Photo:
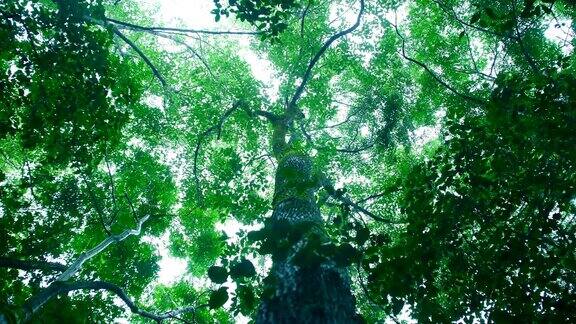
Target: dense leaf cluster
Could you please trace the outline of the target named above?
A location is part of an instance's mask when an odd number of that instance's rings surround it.
[[[357,309],[368,323],[412,318],[422,322],[574,322],[576,303],[576,64],[573,54],[576,10],[571,0],[457,0],[365,1],[357,30],[328,44],[327,40],[346,28],[358,12],[358,1],[214,1],[216,22],[225,14],[249,23],[262,38],[255,38],[250,49],[273,65],[272,79],[264,81],[255,77],[232,33],[160,27],[132,1],[6,0],[0,6],[0,315],[9,320],[22,319],[30,302],[54,291],[72,290],[53,295],[31,317],[31,321],[108,322],[122,318],[137,321],[233,322],[240,316],[256,318],[260,301],[276,295],[282,279],[270,271],[274,264],[287,264],[295,269],[340,269],[351,281]],[[295,104],[303,116],[283,125],[293,152],[311,159],[306,180],[297,169],[275,173],[278,164],[271,145],[279,128],[269,121],[282,115],[300,88]],[[309,200],[321,213],[321,219],[296,224],[273,219],[272,212],[284,197],[273,198],[276,184],[295,187],[287,196]],[[108,239],[111,243],[84,262],[69,280],[57,281],[61,273]],[[184,264],[185,272],[169,283],[159,275],[172,257]],[[317,297],[325,290],[307,287]],[[132,229],[135,234],[112,240]]]

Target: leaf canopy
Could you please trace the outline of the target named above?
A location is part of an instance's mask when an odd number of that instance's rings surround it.
[[[153,19],[153,10],[136,1],[5,0],[0,5],[0,314],[14,321],[36,296],[59,290],[32,316],[31,321],[94,322],[168,320],[227,323],[255,316],[260,298],[273,294],[278,278],[268,274],[271,262],[285,262],[292,244],[306,241],[291,261],[301,269],[331,261],[350,270],[358,311],[369,324],[389,319],[425,322],[574,322],[576,305],[576,63],[573,55],[576,7],[569,0],[458,0],[368,1],[341,1],[214,0],[206,15],[243,32],[190,29],[185,23],[173,28]],[[296,120],[291,139],[295,152],[314,157],[314,172],[331,178],[336,186],[315,193],[325,226],[270,223],[276,162],[271,148],[273,131],[262,112],[280,114],[294,98],[304,117]],[[166,259],[186,263],[185,274],[163,282]],[[322,50],[332,36],[351,26],[359,13],[360,26]],[[69,282],[57,284],[60,273],[84,259]],[[296,179],[303,194],[317,188],[319,179]],[[66,290],[86,283],[108,282],[112,288]],[[86,253],[108,240],[110,244],[91,257]],[[261,77],[266,64],[270,77]],[[132,229],[130,236],[113,239]]]

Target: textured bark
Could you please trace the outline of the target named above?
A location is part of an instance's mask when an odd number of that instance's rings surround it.
[[[355,311],[355,300],[350,290],[350,280],[346,269],[339,268],[331,261],[307,267],[300,267],[291,263],[291,259],[305,243],[301,241],[295,243],[288,257],[282,261],[275,261],[270,274],[276,278],[276,283],[273,295],[262,300],[255,323],[356,323],[361,321]],[[274,207],[272,222],[288,221],[291,225],[297,225],[303,222],[309,223],[321,230],[323,225],[319,210],[314,198],[313,174],[312,161],[308,156],[292,155],[280,160],[276,176]]]

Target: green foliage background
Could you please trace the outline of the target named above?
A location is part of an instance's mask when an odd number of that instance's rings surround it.
[[[277,98],[266,95],[270,86],[258,81],[239,53],[238,36],[149,30],[116,23],[112,19],[140,26],[155,26],[152,16],[133,1],[6,0],[0,3],[0,254],[3,258],[68,264],[109,236],[135,227],[139,218],[149,215],[141,234],[113,244],[86,263],[73,280],[110,282],[123,288],[140,308],[159,313],[193,305],[197,310],[180,316],[189,322],[233,322],[236,315],[253,316],[260,296],[270,293],[269,263],[298,232],[250,231],[262,228],[270,214],[276,163],[270,153],[271,128],[250,111],[279,112],[294,92],[311,59],[331,35],[349,26],[344,19],[359,6],[355,1],[215,1],[214,19],[239,18],[238,28],[254,29],[260,34],[247,36],[252,51],[271,62],[280,85]],[[575,5],[569,0],[438,0],[368,1],[358,30],[335,43],[318,62],[298,104],[306,116],[297,127],[307,130],[298,147],[315,158],[316,167],[335,181],[350,199],[386,221],[379,221],[319,191],[318,198],[332,244],[322,250],[311,241],[301,265],[331,257],[350,268],[358,310],[370,324],[399,316],[425,322],[570,322],[575,320],[576,282],[575,196],[576,192],[576,84],[573,45]],[[81,290],[55,297],[34,316],[37,322],[109,322],[119,318],[143,322],[110,293]],[[23,271],[0,266],[0,302],[3,310],[19,308],[57,277],[58,271]],[[160,252],[154,241],[163,240],[170,255],[187,261],[187,274],[171,285],[158,283]],[[236,238],[229,238],[217,228],[231,219],[243,225]],[[561,41],[544,36],[548,29],[560,31]]]

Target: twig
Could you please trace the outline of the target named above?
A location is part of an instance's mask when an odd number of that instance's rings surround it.
[[[460,92],[450,85],[438,77],[428,66],[421,62],[406,55],[405,46],[405,40],[398,28],[396,24],[389,23],[394,27],[397,34],[400,38],[402,42],[402,50],[401,55],[407,60],[421,67],[432,76],[435,80],[453,93],[459,96],[464,99],[471,101],[478,104],[484,105],[485,103],[483,100],[475,97],[469,96]]]
[[[226,111],[220,118],[217,124],[212,126],[199,135],[197,140],[194,154],[193,167],[193,172],[195,180],[196,188],[196,196],[198,201],[202,202],[202,197],[200,187],[200,183],[198,173],[198,161],[199,153],[202,143],[207,136],[211,135],[212,132],[217,131],[217,139],[220,139],[223,124],[229,116],[244,103],[241,101],[237,101],[233,106]]]
[[[355,24],[349,28],[335,34],[328,39],[312,59],[309,63],[304,75],[300,84],[296,90],[292,98],[287,106],[287,112],[291,113],[292,111],[296,110],[296,104],[303,92],[305,87],[311,76],[312,70],[318,61],[324,53],[331,45],[335,41],[339,38],[344,36],[350,33],[356,29],[360,24],[361,17],[364,11],[364,0],[360,0],[360,8]]]

